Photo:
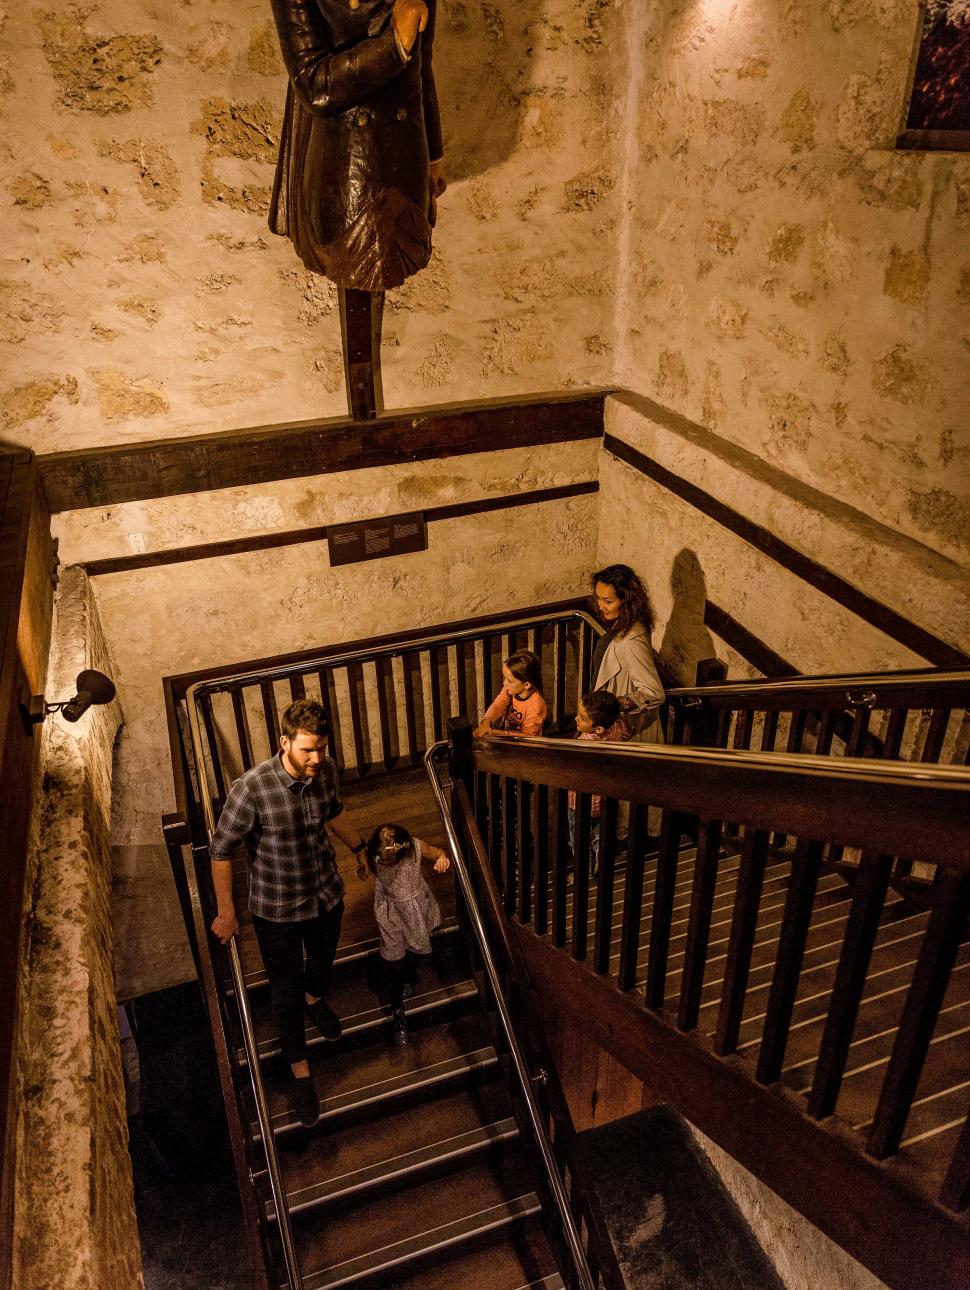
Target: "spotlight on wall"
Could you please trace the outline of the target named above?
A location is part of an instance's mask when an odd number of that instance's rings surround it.
[[[105,674],[93,669],[84,669],[76,676],[76,694],[68,700],[52,703],[48,703],[43,695],[32,696],[28,703],[21,703],[20,707],[28,730],[43,722],[48,714],[59,710],[67,722],[77,722],[89,707],[110,703],[115,698],[116,686]]]

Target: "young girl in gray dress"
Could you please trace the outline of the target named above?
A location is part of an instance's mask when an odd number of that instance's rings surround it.
[[[413,836],[399,824],[387,823],[377,826],[366,847],[368,867],[375,878],[374,909],[381,940],[380,955],[385,967],[397,1043],[404,1046],[408,1041],[403,999],[414,992],[419,961],[431,953],[430,934],[441,922],[439,906],[420,870],[421,860],[433,860],[435,872],[447,872],[451,862],[446,852]],[[366,877],[366,871],[362,865],[357,870],[359,877]]]

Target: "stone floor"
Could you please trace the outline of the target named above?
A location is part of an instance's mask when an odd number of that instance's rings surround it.
[[[199,987],[194,982],[138,998],[127,1007],[137,1043],[140,1070],[139,1111],[129,1117],[130,1147],[146,1290],[249,1290],[251,1284],[242,1220],[214,1053]]]

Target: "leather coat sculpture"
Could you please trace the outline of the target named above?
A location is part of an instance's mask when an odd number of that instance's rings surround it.
[[[428,22],[409,56],[404,54],[393,29],[391,0],[271,0],[289,81],[280,151],[270,213],[270,228],[291,239],[305,266],[341,287],[376,292],[395,287],[427,264],[431,253],[432,206],[429,196],[429,163],[442,157],[440,122],[432,66],[436,0],[427,0]]]

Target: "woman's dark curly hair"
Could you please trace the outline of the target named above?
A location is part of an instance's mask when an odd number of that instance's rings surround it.
[[[598,612],[595,599],[595,586],[600,583],[611,586],[620,601],[620,609],[615,630],[619,636],[625,635],[636,622],[643,622],[648,634],[652,633],[654,622],[653,610],[646,589],[633,569],[623,564],[614,564],[595,572],[591,579],[594,595],[592,599],[594,612]]]

